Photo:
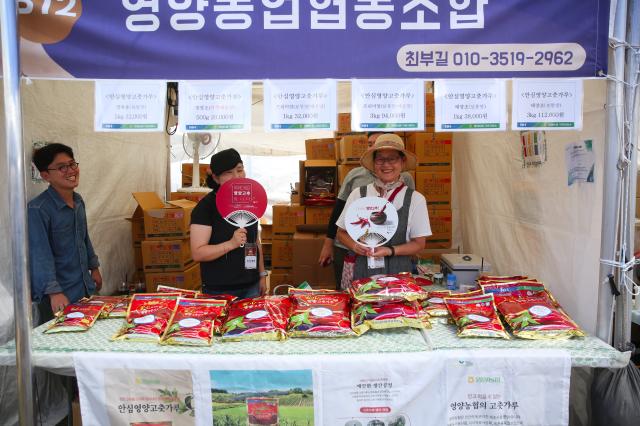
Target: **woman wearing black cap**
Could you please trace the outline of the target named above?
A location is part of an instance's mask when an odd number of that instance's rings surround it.
[[[242,298],[254,297],[266,293],[266,275],[260,243],[258,237],[257,223],[245,228],[236,228],[225,221],[217,210],[216,203],[217,189],[228,180],[245,177],[243,162],[238,152],[234,149],[226,149],[213,155],[210,162],[211,175],[207,175],[207,184],[214,190],[199,202],[192,212],[190,229],[191,233],[191,249],[194,260],[200,262],[203,292],[209,294],[230,294]],[[258,244],[258,269],[245,269],[245,250],[241,246],[248,242]]]

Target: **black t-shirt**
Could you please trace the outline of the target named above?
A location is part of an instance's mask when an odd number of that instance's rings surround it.
[[[244,248],[239,247],[212,261],[200,263],[203,288],[204,293],[218,293],[230,290],[244,289],[256,284],[259,280],[259,274],[258,269],[245,269]],[[222,218],[216,207],[216,192],[212,191],[198,203],[191,213],[191,224],[211,226],[212,230],[209,244],[219,244],[231,239],[237,227],[229,224]],[[257,223],[247,227],[247,243],[253,243],[257,242]]]

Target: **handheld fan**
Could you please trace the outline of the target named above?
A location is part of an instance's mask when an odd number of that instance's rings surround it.
[[[364,197],[355,200],[348,208],[345,215],[345,220],[346,230],[352,239],[365,246],[371,248],[384,245],[390,241],[396,232],[398,225],[398,217],[396,208],[384,198],[378,197]]]
[[[254,180],[246,178],[237,178],[225,182],[218,190],[216,196],[216,205],[219,212],[224,219],[230,224],[240,228],[244,228],[252,225],[258,221],[263,215],[266,210],[267,204],[267,195],[265,190],[261,184]]]

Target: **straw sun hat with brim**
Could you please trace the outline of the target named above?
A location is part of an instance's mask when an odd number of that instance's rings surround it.
[[[373,146],[366,151],[362,156],[360,162],[362,166],[373,172],[374,172],[374,152],[387,149],[397,150],[405,154],[405,160],[403,170],[404,171],[415,169],[417,160],[415,155],[405,149],[402,139],[397,134],[381,134],[376,140]]]

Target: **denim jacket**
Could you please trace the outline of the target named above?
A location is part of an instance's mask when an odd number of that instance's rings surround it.
[[[95,292],[95,284],[89,271],[98,267],[99,263],[88,234],[85,206],[81,196],[74,192],[74,208],[69,207],[55,189],[50,187],[28,203],[29,262],[30,266],[32,300],[39,303],[45,295],[59,292],[63,292],[72,303]]]

